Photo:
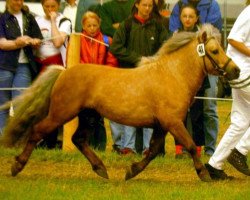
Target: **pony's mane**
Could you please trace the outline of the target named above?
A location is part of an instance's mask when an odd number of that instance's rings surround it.
[[[190,42],[196,38],[199,37],[205,32],[207,33],[207,38],[211,37],[215,37],[218,41],[220,44],[221,40],[221,35],[218,29],[217,29],[213,26],[210,24],[203,24],[198,32],[184,32],[186,31],[176,33],[169,39],[167,40],[159,50],[156,55],[165,55],[166,53],[170,53],[176,50]]]
[[[207,35],[207,38],[214,37],[215,37],[218,42],[221,43],[221,35],[218,29],[213,26],[214,25],[208,24],[203,24],[198,32],[186,32],[184,31],[173,34],[173,36],[165,42],[155,55],[150,57],[144,57],[138,65],[139,67],[145,65],[145,64],[149,64],[155,61],[156,60],[158,60],[158,57],[165,56],[165,55],[177,50],[183,46],[187,44],[197,38],[202,38],[202,35],[205,31]]]
[[[163,56],[178,49],[191,41],[196,37],[196,33],[192,32],[178,32],[180,33],[176,33],[170,38],[166,41],[154,56],[144,57],[141,60],[138,64],[138,68],[139,67],[146,65],[149,65],[153,63],[154,61],[159,60],[159,57]]]

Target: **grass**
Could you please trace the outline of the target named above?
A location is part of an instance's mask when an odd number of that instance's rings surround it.
[[[156,158],[143,172],[133,179],[128,181],[124,181],[125,170],[132,162],[141,160],[141,155],[123,157],[111,152],[112,141],[109,133],[107,150],[105,153],[101,152],[96,152],[104,162],[107,168],[110,179],[106,180],[97,176],[92,170],[90,165],[86,159],[78,152],[66,152],[58,150],[50,150],[50,151],[39,149],[35,150],[25,168],[18,176],[14,177],[10,176],[10,167],[14,158],[22,149],[5,149],[0,147],[0,199],[14,200],[21,199],[37,200],[38,199],[87,199],[122,200],[127,199],[132,200],[155,199],[153,200],[172,199],[223,199],[227,200],[244,199],[250,199],[250,179],[238,172],[226,163],[225,168],[227,173],[236,177],[234,180],[205,183],[200,181],[195,172],[191,159],[175,160],[174,155],[174,141],[170,135],[167,136],[166,143],[167,155],[163,158]],[[230,111],[231,102],[219,102],[218,108],[220,120],[220,131],[219,140],[227,128],[230,122],[227,118]],[[210,158],[203,156],[202,159],[204,163]]]

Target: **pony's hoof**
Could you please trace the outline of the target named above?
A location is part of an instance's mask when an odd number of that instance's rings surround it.
[[[126,172],[125,179],[126,180],[128,180],[134,177],[135,176],[132,171],[131,168],[128,168]]]
[[[128,168],[126,172],[125,179],[126,180],[128,180],[134,177],[139,174],[142,170],[138,167],[137,163],[135,163],[131,165],[132,166]]]
[[[23,165],[17,161],[15,161],[12,166],[11,169],[11,174],[13,177],[17,175],[21,170],[22,172],[22,170],[24,166],[25,165]]]
[[[204,169],[202,169],[200,173],[198,175],[201,180],[205,182],[211,182],[212,180],[209,173],[205,167]]]
[[[107,171],[103,169],[96,169],[95,171],[97,175],[100,175],[98,176],[102,177],[106,179],[110,179],[109,178]]]

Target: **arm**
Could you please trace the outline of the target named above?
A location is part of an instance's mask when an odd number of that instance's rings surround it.
[[[63,44],[66,39],[67,35],[66,33],[62,32],[60,32],[58,28],[56,22],[57,14],[56,12],[52,12],[50,13],[51,27],[51,33],[52,41],[54,45],[56,48],[60,48]]]
[[[232,39],[228,39],[228,43],[231,45],[241,53],[247,56],[250,56],[250,49],[242,42],[237,41]]]
[[[126,44],[127,42],[127,36],[126,32],[125,23],[123,22],[115,33],[113,39],[113,41],[110,47],[110,50],[113,55],[115,55],[118,60],[123,62],[128,63],[129,66],[126,67],[132,66],[131,67],[136,65],[136,64],[141,58],[142,57],[135,52],[127,48],[128,45]],[[130,37],[133,37],[131,34]]]
[[[27,33],[23,33],[26,35],[22,36],[18,36],[18,34],[13,34],[15,35],[11,37],[7,37],[12,34],[5,28],[7,26],[12,28],[8,28],[10,29],[14,29],[10,25],[8,21],[3,20],[3,18],[1,18],[0,25],[0,49],[7,51],[16,50],[16,49],[20,49],[29,45],[34,45],[38,43],[39,41],[36,39],[34,39],[26,34]]]
[[[37,40],[33,39],[28,36],[21,36],[19,37],[14,40],[8,40],[5,38],[1,38],[0,41],[0,49],[8,51],[13,50],[19,49],[24,47],[30,45],[36,44]]]

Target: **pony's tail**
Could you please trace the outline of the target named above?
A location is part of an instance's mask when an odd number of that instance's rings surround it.
[[[65,68],[57,65],[53,65],[49,67],[48,66],[47,70],[40,75],[38,77],[30,87],[26,89],[23,93],[10,102],[8,102],[0,107],[0,110],[7,109],[13,105],[14,109],[14,116],[10,117],[5,127],[4,126],[3,134],[0,139],[0,143],[4,146],[9,147],[20,146],[26,143],[29,137],[33,130],[33,126],[47,115],[49,107],[51,91],[55,82],[60,74]]]

